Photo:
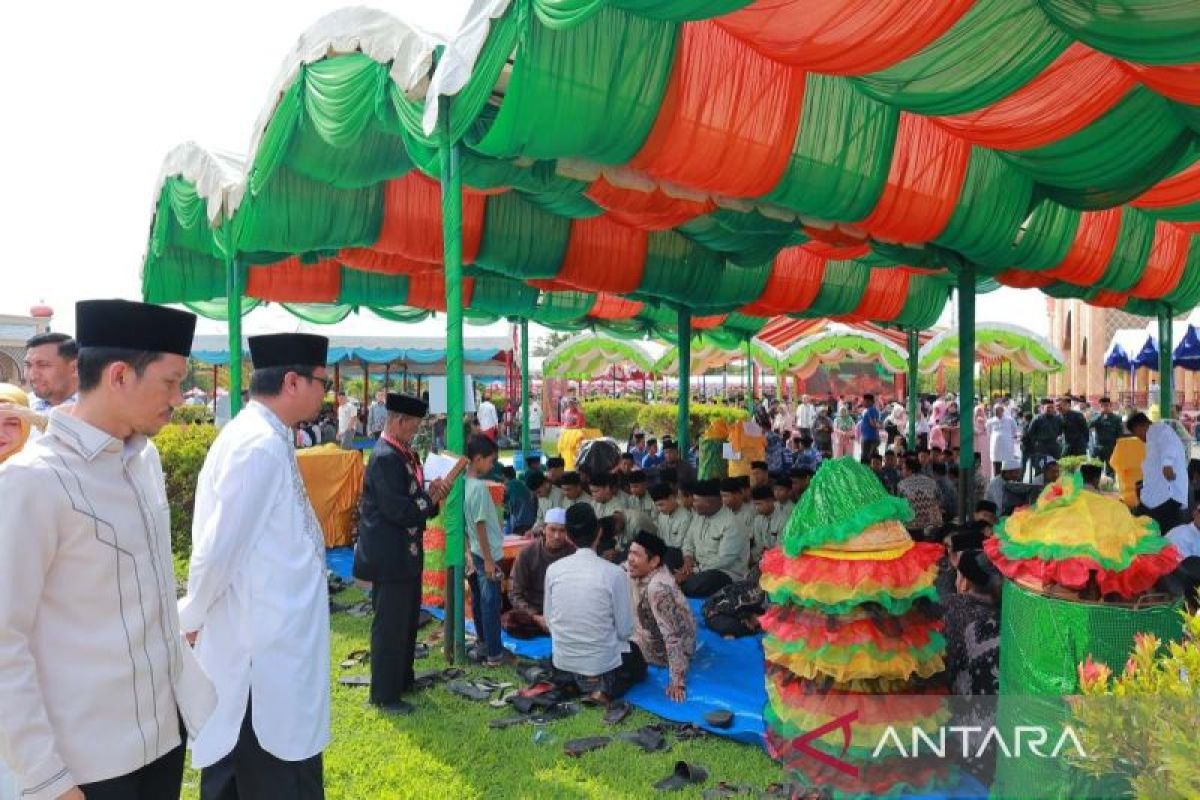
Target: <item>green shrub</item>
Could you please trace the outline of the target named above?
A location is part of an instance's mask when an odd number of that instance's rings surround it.
[[[184,425],[210,422],[212,419],[211,409],[205,406],[182,406],[175,408],[172,417],[172,423]]]
[[[583,409],[589,427],[601,430],[605,435],[622,442],[628,440],[634,429],[638,425],[639,413],[646,407],[642,402],[610,399],[584,400]]]
[[[171,517],[172,549],[177,558],[187,559],[190,554],[191,544],[192,521],[198,476],[208,451],[217,435],[215,427],[208,425],[184,424],[171,424],[164,427],[154,439],[162,462]]]
[[[689,441],[695,444],[714,419],[722,418],[729,422],[747,419],[749,414],[743,407],[692,403],[689,408]],[[678,405],[659,404],[641,406],[637,424],[649,434],[660,438],[665,435],[674,436],[676,432]]]

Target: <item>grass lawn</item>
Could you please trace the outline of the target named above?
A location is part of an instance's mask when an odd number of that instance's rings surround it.
[[[673,743],[669,751],[646,755],[634,746],[616,739],[604,749],[574,759],[562,753],[562,744],[568,739],[633,730],[658,718],[638,710],[616,729],[603,724],[600,710],[585,707],[579,715],[546,726],[555,736],[554,744],[533,744],[533,726],[525,725],[499,730],[488,729],[487,721],[514,713],[462,699],[437,687],[415,695],[416,714],[397,718],[383,716],[366,705],[367,689],[344,687],[336,683],[339,675],[369,672],[369,668],[341,671],[338,664],[350,650],[368,647],[370,620],[341,613],[333,615],[331,645],[333,741],[324,756],[326,791],[329,800],[367,800],[401,798],[533,798],[568,799],[665,796],[652,789],[653,782],[670,774],[677,759],[706,766],[711,776],[704,785],[668,796],[694,799],[721,780],[764,788],[771,782],[785,780],[783,773],[761,749],[713,737]],[[520,683],[513,670],[470,667],[467,674]],[[185,776],[183,798],[198,799],[199,774],[190,768]],[[431,657],[417,662],[417,671],[444,666],[439,646],[431,646]],[[357,602],[362,593],[350,588],[336,597],[339,603]],[[425,639],[441,627],[435,622],[421,632]]]

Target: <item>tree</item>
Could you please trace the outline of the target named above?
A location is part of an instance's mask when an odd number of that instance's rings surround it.
[[[570,339],[571,335],[566,333],[555,331],[550,331],[537,340],[531,350],[531,355],[539,357],[545,357],[556,348],[564,342]]]

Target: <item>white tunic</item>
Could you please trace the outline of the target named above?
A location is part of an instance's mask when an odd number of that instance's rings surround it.
[[[1142,467],[1143,477],[1141,501],[1148,508],[1155,508],[1172,499],[1186,507],[1188,494],[1187,459],[1182,441],[1168,423],[1157,422],[1150,425],[1147,431],[1145,456]],[[1163,469],[1168,466],[1172,467],[1175,476],[1174,480],[1168,480],[1163,474]]]
[[[323,536],[298,470],[288,428],[264,405],[253,401],[224,428],[208,454],[198,480],[187,596],[179,602],[180,621],[185,631],[200,631],[195,653],[217,688],[218,704],[212,718],[193,743],[192,765],[199,768],[211,765],[229,753],[236,743],[249,698],[252,694],[252,726],[264,750],[285,761],[300,761],[321,753],[330,739],[329,678],[329,619]]]
[[[1001,418],[992,417],[987,420],[986,425],[989,437],[990,462],[1003,462],[1013,460],[1016,456],[1016,448],[1017,426],[1015,420],[1007,415]]]
[[[0,721],[0,753],[17,774],[23,800],[55,798],[74,785],[110,779],[136,771],[180,745],[180,714],[191,732],[198,731],[215,704],[214,692],[182,639],[176,612],[170,537],[170,517],[159,455],[151,442],[140,435],[123,442],[59,409],[51,412],[48,432],[0,467]]]

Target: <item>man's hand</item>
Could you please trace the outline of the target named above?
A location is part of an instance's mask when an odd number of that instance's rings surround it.
[[[489,580],[495,581],[499,581],[502,577],[499,569],[494,560],[485,560],[484,565],[484,577]]]
[[[443,479],[439,478],[430,483],[427,494],[434,503],[439,503],[450,494],[451,485]]]
[[[1173,481],[1177,478],[1174,469],[1168,465],[1163,467],[1162,473],[1165,478],[1169,481]]]
[[[199,631],[192,631],[184,634],[185,640],[189,646],[194,647],[196,643],[198,636]]]
[[[77,787],[73,787],[64,793],[58,796],[57,800],[86,800],[84,793]]]
[[[545,632],[549,633],[548,623],[543,615],[534,615],[533,619],[536,625]]]
[[[683,702],[686,698],[686,686],[681,680],[679,683],[671,682],[665,690],[668,697],[675,702]]]

